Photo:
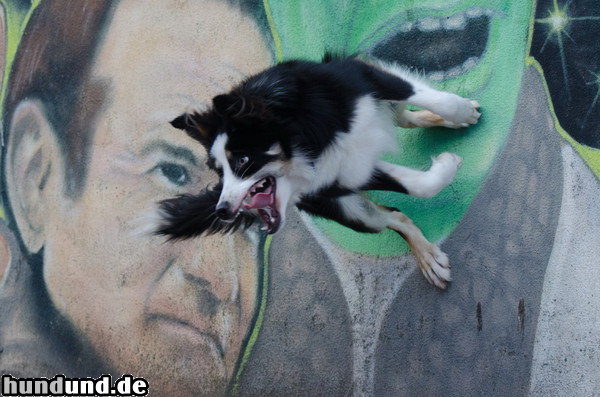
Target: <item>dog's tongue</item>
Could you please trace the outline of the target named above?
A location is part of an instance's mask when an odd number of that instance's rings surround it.
[[[244,204],[244,208],[249,209],[255,208],[258,209],[264,208],[272,206],[275,202],[275,193],[273,188],[270,184],[266,186],[262,192],[252,193],[250,195],[251,201],[245,205]]]
[[[263,208],[272,205],[274,201],[273,199],[273,195],[269,192],[270,193],[259,193],[255,194],[252,198],[252,202],[249,204],[248,208]]]

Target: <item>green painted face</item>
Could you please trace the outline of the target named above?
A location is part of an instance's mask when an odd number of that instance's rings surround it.
[[[430,240],[436,241],[447,237],[457,225],[475,196],[508,134],[515,111],[527,51],[528,35],[534,5],[531,1],[511,0],[466,0],[462,1],[412,0],[325,1],[321,0],[264,0],[278,56],[282,60],[298,57],[319,60],[325,51],[368,54],[373,57],[414,67],[431,81],[434,87],[477,100],[482,106],[482,117],[476,126],[463,130],[428,129],[412,130],[398,129],[399,154],[390,156],[385,160],[421,169],[429,165],[431,157],[445,151],[454,152],[463,157],[463,165],[454,182],[433,199],[420,199],[389,192],[373,192],[368,195],[380,204],[396,207],[408,215]],[[377,255],[397,255],[410,251],[407,245],[392,231],[374,235],[360,234],[333,222],[315,218],[314,223],[333,241],[351,251]]]

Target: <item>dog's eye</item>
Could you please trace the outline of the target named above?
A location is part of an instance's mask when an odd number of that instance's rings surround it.
[[[240,168],[247,164],[249,161],[250,160],[248,156],[240,156],[237,161],[237,168]]]
[[[175,163],[171,163],[165,162],[166,163],[161,163],[156,166],[155,169],[158,172],[169,182],[177,186],[183,186],[189,183],[190,179],[187,169],[183,166]]]

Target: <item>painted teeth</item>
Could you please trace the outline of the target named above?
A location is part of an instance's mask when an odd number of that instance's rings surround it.
[[[482,17],[491,17],[496,16],[499,12],[490,8],[482,7],[474,7],[451,16],[435,17],[428,16],[417,21],[407,21],[401,24],[398,29],[403,32],[408,32],[417,29],[426,32],[430,32],[443,29],[448,30],[461,30],[466,28],[469,19],[472,19]]]
[[[444,19],[442,23],[444,28],[448,30],[456,30],[463,29],[466,25],[466,16],[463,14],[456,14],[452,16],[445,19]]]
[[[479,62],[481,58],[479,57],[472,57],[465,61],[462,65],[456,66],[448,70],[442,71],[435,71],[427,73],[427,78],[431,81],[442,81],[454,78],[468,72],[474,68]]]
[[[481,58],[479,57],[469,57],[463,64],[444,71],[435,71],[427,73],[427,78],[431,81],[441,81],[457,77],[475,68],[479,62]]]
[[[440,30],[442,23],[441,19],[440,19],[428,17],[427,18],[420,20],[416,26],[418,29],[424,32],[429,32],[433,31]]]
[[[469,20],[482,17],[492,17],[501,14],[500,12],[486,7],[473,7],[448,17],[432,17],[428,16],[417,21],[406,21],[399,26],[398,30],[402,32],[410,32],[416,29],[422,32],[433,32],[443,30],[461,30],[465,29]],[[471,57],[465,61],[462,65],[456,66],[448,70],[435,71],[427,73],[427,79],[434,81],[441,81],[457,77],[473,69],[480,62],[480,57]]]

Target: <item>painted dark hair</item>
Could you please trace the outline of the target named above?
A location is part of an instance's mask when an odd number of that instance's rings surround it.
[[[98,114],[104,101],[104,87],[98,83],[89,81],[89,76],[98,42],[103,37],[101,33],[107,24],[110,12],[115,2],[95,1],[80,1],[76,3],[49,0],[41,2],[34,11],[25,30],[10,72],[7,93],[4,106],[3,128],[4,134],[8,134],[13,113],[20,102],[27,99],[38,100],[43,103],[47,117],[55,132],[66,162],[65,193],[70,197],[75,197],[80,191],[86,176],[88,148],[93,136],[93,120]]]
[[[12,115],[16,107],[22,100],[33,99],[41,101],[45,107],[46,115],[54,130],[66,163],[65,194],[71,198],[76,198],[81,192],[86,180],[89,145],[93,139],[95,120],[102,110],[109,87],[104,82],[90,80],[90,75],[97,51],[118,1],[80,0],[76,2],[56,0],[43,0],[35,9],[25,30],[10,73],[6,99],[4,104],[3,121],[4,142],[7,141]],[[252,18],[265,31],[267,22],[259,0],[224,0]]]

